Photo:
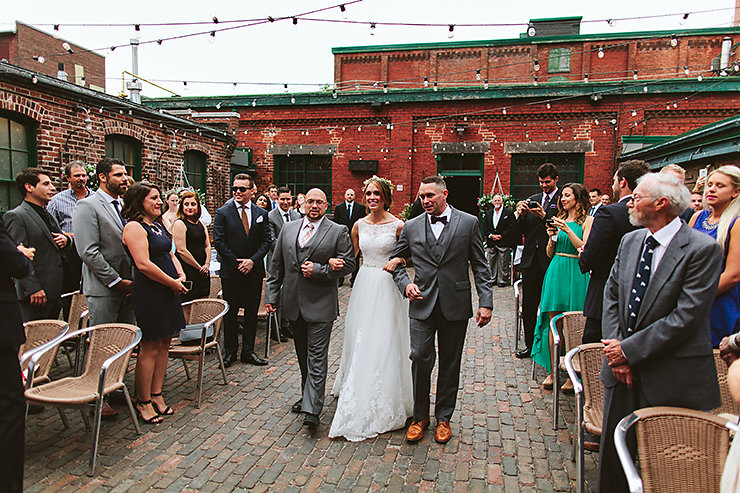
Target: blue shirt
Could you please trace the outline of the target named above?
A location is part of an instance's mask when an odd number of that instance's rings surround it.
[[[47,210],[56,218],[60,225],[61,229],[64,233],[72,233],[72,214],[78,200],[75,192],[70,187],[54,195],[47,206]],[[85,198],[89,197],[92,193],[89,188],[86,188],[86,193]]]

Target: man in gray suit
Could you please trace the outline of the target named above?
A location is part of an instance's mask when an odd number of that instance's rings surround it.
[[[121,197],[128,187],[128,180],[124,163],[118,159],[104,158],[97,164],[96,171],[100,184],[99,189],[91,196],[78,202],[74,210],[72,221],[77,251],[83,262],[82,283],[84,293],[87,299],[90,325],[118,322],[123,323],[136,323],[129,297],[132,286],[132,267],[130,257],[126,254],[121,240],[124,221],[120,213],[122,206]]]
[[[302,221],[292,221],[284,225],[276,241],[269,270],[265,300],[267,312],[275,312],[279,295],[282,300],[291,300],[282,307],[283,317],[290,322],[294,335],[294,341],[301,372],[302,398],[292,406],[292,411],[305,413],[304,424],[314,429],[318,426],[320,413],[323,408],[328,361],[328,350],[332,326],[339,313],[337,279],[352,272],[354,268],[354,251],[347,228],[324,218],[328,205],[325,193],[316,187],[308,191],[305,204],[306,214]]]
[[[704,410],[712,409],[721,404],[709,330],[709,312],[716,293],[722,266],[722,257],[718,243],[709,236],[695,231],[682,222],[679,216],[686,208],[690,199],[689,192],[678,178],[664,174],[647,174],[640,179],[628,204],[631,224],[645,227],[624,236],[605,287],[602,325],[605,359],[601,372],[601,379],[605,386],[604,411],[599,464],[599,489],[600,493],[628,491],[628,487],[614,447],[614,431],[618,422],[636,409],[652,406],[673,406]],[[627,441],[635,451],[634,434]]]
[[[72,245],[72,239],[63,233],[57,220],[45,208],[56,191],[47,173],[37,168],[27,168],[19,172],[16,177],[16,187],[25,200],[20,205],[6,213],[4,217],[8,232],[15,242],[36,249],[33,261],[33,272],[29,276],[16,281],[16,289],[24,321],[43,319],[55,319],[59,316],[64,275],[64,260],[65,252],[69,251]]]
[[[452,436],[449,422],[455,408],[462,352],[469,318],[473,316],[469,266],[472,268],[480,304],[475,318],[479,327],[490,321],[492,314],[492,280],[486,260],[477,217],[453,208],[447,204],[448,191],[444,180],[436,175],[422,179],[419,197],[426,213],[406,222],[400,235],[393,257],[412,258],[415,269],[415,277],[413,283],[409,278],[405,268],[399,265],[393,274],[395,282],[403,294],[409,299],[410,337],[414,399],[413,422],[407,431],[406,440],[413,443],[422,439],[425,429],[429,426],[430,380],[435,361],[435,333],[438,340],[439,364],[435,413],[437,423],[434,440],[445,444]]]
[[[268,218],[272,227],[273,241],[271,248],[267,255],[267,266],[269,268],[276,240],[285,224],[289,222],[299,220],[301,217],[299,213],[291,207],[292,203],[292,194],[290,189],[286,187],[281,187],[276,189],[277,205],[268,214]],[[282,311],[279,303],[277,311],[281,326],[281,336],[288,337],[293,337],[292,331],[290,330],[289,325],[282,315]],[[276,338],[277,333],[273,333],[273,338]],[[271,185],[270,190],[273,190]]]

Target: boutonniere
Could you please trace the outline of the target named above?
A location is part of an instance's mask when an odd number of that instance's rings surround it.
[[[259,223],[263,222],[264,216],[260,215],[260,217],[259,215],[255,222],[258,223]]]

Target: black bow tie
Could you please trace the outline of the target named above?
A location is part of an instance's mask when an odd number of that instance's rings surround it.
[[[444,224],[447,224],[448,220],[446,216],[431,216],[431,223],[434,224],[438,222],[440,222]]]

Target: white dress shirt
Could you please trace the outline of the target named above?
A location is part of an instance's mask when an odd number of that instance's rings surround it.
[[[234,201],[234,203],[237,209],[237,213],[241,219],[241,213],[243,208],[246,213],[247,221],[249,225],[249,226],[251,230],[251,200],[244,204],[245,205],[240,204],[236,201]]]
[[[659,244],[654,250],[651,266],[651,272],[654,273],[662,258],[665,252],[667,247],[670,243],[681,227],[682,222],[679,216],[677,217],[668,224],[653,234],[648,233],[648,236],[652,236]]]
[[[432,223],[431,219],[433,215],[427,214],[429,223],[432,231],[437,240],[441,234],[441,233],[444,228],[445,224],[441,222]],[[450,219],[451,215],[451,209],[448,204],[444,211],[438,217],[447,217],[447,223],[449,224]]]
[[[313,235],[306,244],[310,243],[319,228],[321,224],[324,219],[324,215],[317,221],[313,221],[309,220],[307,216],[304,216],[301,227],[299,231],[298,239],[300,240],[303,236],[308,225],[311,224],[313,225]]]
[[[503,206],[497,210],[494,207],[492,220],[493,224],[494,229],[495,228],[497,227],[501,217],[503,210]]]

